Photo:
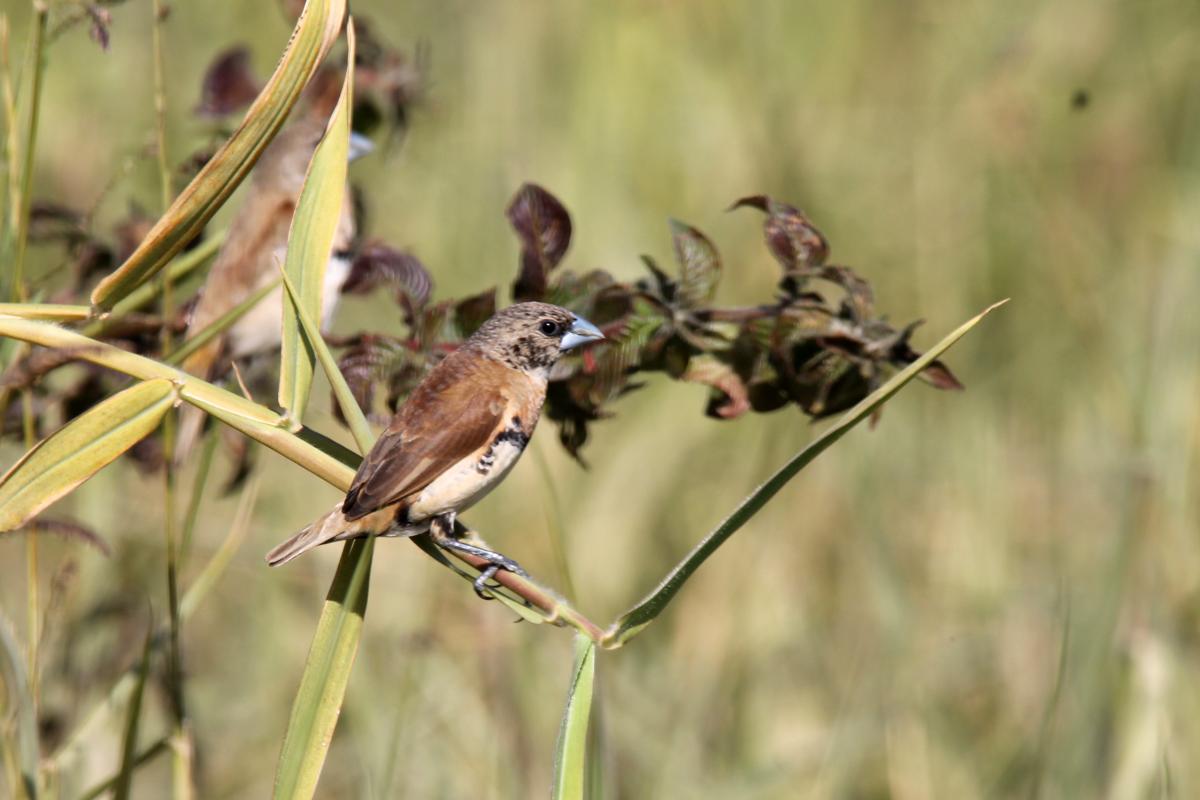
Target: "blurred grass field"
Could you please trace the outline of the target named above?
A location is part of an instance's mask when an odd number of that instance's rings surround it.
[[[723,213],[736,197],[764,192],[803,207],[832,243],[833,259],[863,273],[892,320],[927,319],[916,343],[928,344],[999,297],[1013,300],[953,349],[948,360],[968,390],[958,395],[913,385],[888,405],[876,431],[858,430],[821,458],[701,570],[659,622],[626,648],[598,656],[605,798],[1195,797],[1200,790],[1200,372],[1200,6],[1179,0],[980,3],[611,2],[357,3],[353,7],[391,41],[429,43],[433,84],[402,147],[351,168],[370,202],[370,233],[411,248],[433,271],[439,297],[510,284],[518,249],[501,211],[521,181],[538,181],[564,201],[576,224],[567,266],[638,276],[640,252],[669,256],[668,215],[704,229],[726,258],[721,303],[758,302],[779,278],[753,212]],[[569,633],[521,624],[401,541],[379,545],[363,642],[319,797],[517,798],[545,796],[572,651]],[[507,483],[467,516],[486,538],[550,584],[561,586],[550,537],[562,532],[580,610],[604,623],[636,600],[751,489],[811,437],[814,426],[792,409],[720,424],[702,416],[704,391],[659,379],[617,404],[618,416],[595,427],[585,472],[562,452],[548,424]],[[261,553],[338,500],[335,490],[266,452],[251,533],[223,581],[183,630],[189,696],[202,798],[267,796],[290,705],[337,556],[334,547],[269,572]],[[164,617],[161,483],[116,463],[57,509],[92,524],[114,547],[111,557],[43,538],[43,592],[54,598],[41,653],[46,738],[70,731],[137,657],[150,606]],[[34,196],[88,208],[126,163],[130,170],[97,207],[96,228],[111,226],[134,200],[156,208],[155,161],[139,154],[152,139],[149,4],[115,5],[109,54],[72,31],[50,49]],[[192,114],[203,70],[217,49],[247,40],[261,75],[274,65],[290,27],[274,3],[174,3],[166,32],[169,152],[180,159],[208,134]],[[25,601],[23,541],[0,537],[0,608],[21,632]],[[74,778],[81,788],[112,773],[121,748],[120,718],[89,739]],[[236,496],[205,505],[185,583],[228,531]],[[386,301],[346,300],[336,330],[399,326]],[[164,797],[170,772],[165,759],[138,773],[135,797]],[[150,693],[146,738],[161,733],[164,697]],[[29,8],[13,3],[13,52],[24,42]],[[69,558],[79,571],[59,595],[47,586]],[[52,266],[56,253],[33,249],[32,272]],[[348,440],[326,412],[313,425]],[[6,441],[0,465],[21,453]]]

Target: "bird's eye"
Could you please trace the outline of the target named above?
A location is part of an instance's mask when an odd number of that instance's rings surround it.
[[[547,336],[555,336],[560,332],[560,328],[559,324],[551,320],[543,320],[539,325],[539,329],[541,333]]]

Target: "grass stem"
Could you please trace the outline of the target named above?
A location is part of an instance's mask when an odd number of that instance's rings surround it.
[[[32,178],[40,112],[41,89],[44,70],[44,53],[45,35],[49,14],[48,6],[44,2],[34,1],[35,18],[31,29],[28,59],[32,72],[30,98],[27,126],[23,138],[23,160],[18,197],[14,205],[15,221],[15,252],[12,264],[13,298],[20,303],[26,300],[23,276],[24,258],[28,240],[30,210],[32,197]]]

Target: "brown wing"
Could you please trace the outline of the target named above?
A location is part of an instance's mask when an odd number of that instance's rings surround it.
[[[509,368],[460,350],[443,360],[417,388],[376,443],[360,467],[342,507],[345,518],[353,520],[419,492],[454,464],[487,446],[505,423],[505,413],[509,401],[503,389]]]

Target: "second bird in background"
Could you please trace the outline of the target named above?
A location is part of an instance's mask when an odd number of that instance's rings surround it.
[[[185,338],[195,336],[262,288],[276,280],[286,256],[289,230],[310,160],[325,131],[325,118],[309,113],[284,127],[264,152],[254,170],[246,194],[191,313]],[[233,361],[277,350],[281,344],[283,289],[279,286],[229,328],[190,355],[181,365],[184,370],[208,381],[222,375]],[[323,283],[320,321],[323,328],[329,324],[336,306],[340,288],[349,273],[356,230],[351,193],[347,186]],[[203,412],[189,407],[183,412],[174,459],[181,463],[193,448],[205,421]],[[353,133],[349,153],[351,161],[371,151],[370,140]]]

